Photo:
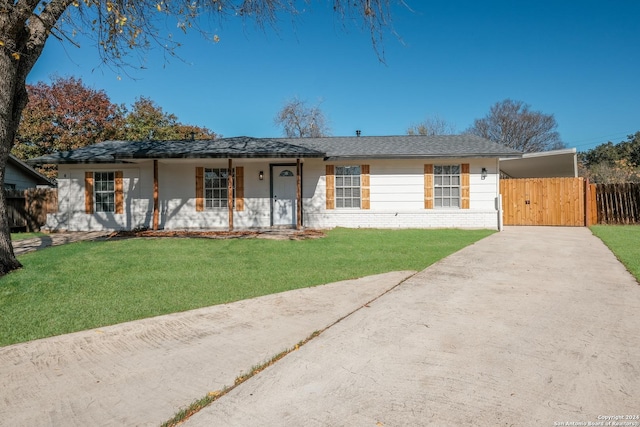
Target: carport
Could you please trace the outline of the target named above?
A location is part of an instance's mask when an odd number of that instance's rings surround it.
[[[503,225],[558,226],[586,226],[589,222],[585,206],[589,206],[589,197],[588,186],[583,178],[578,177],[576,148],[523,154],[522,158],[510,159],[500,159],[500,194],[502,199]]]

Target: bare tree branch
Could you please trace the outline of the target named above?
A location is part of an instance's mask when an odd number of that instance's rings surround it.
[[[531,110],[529,105],[525,104],[521,101],[506,100],[493,104],[488,115],[481,119],[476,119],[467,132],[478,135],[490,140],[524,152],[535,152],[563,148],[564,146],[557,131],[557,124],[554,116]]]
[[[436,115],[436,116],[426,118],[421,122],[417,124],[412,124],[407,130],[407,135],[423,135],[430,136],[455,134],[456,130],[455,125]]]
[[[319,137],[330,136],[330,130],[324,114],[318,105],[311,107],[307,106],[306,102],[294,97],[286,102],[274,119],[274,123],[282,127],[284,135],[290,138]]]

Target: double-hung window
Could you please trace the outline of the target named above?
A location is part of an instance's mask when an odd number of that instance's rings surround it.
[[[461,208],[461,169],[460,165],[437,165],[433,167],[434,179],[434,208]]]
[[[229,177],[227,168],[204,168],[204,195],[205,209],[224,208],[228,207],[228,179]]]
[[[95,212],[115,212],[115,172],[94,172],[94,190]]]
[[[361,166],[336,166],[335,171],[335,189],[336,193],[335,198],[336,204],[336,208],[361,208]]]

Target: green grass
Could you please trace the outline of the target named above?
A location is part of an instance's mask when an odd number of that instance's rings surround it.
[[[11,240],[14,241],[23,240],[32,238],[39,237],[46,235],[45,233],[37,232],[21,232],[17,233],[11,233]]]
[[[632,275],[640,282],[640,225],[595,225],[590,227],[592,233],[602,240],[623,264]]]
[[[421,270],[438,260],[492,233],[488,230],[362,230],[334,229],[325,238],[299,241],[279,241],[259,239],[232,239],[228,240],[167,238],[161,239],[133,239],[93,242],[80,242],[46,249],[18,257],[24,268],[0,279],[0,346],[148,317],[202,307],[331,282],[397,270]]]

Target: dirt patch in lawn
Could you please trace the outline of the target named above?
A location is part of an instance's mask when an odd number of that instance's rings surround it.
[[[218,231],[204,230],[177,230],[165,231],[161,230],[157,231],[149,230],[120,231],[112,233],[107,237],[109,239],[139,237],[152,238],[165,238],[169,237],[176,238],[198,238],[221,239],[232,239],[257,238],[279,240],[300,240],[321,238],[326,236],[325,231],[314,229],[295,230],[289,229],[270,229],[267,230]]]

